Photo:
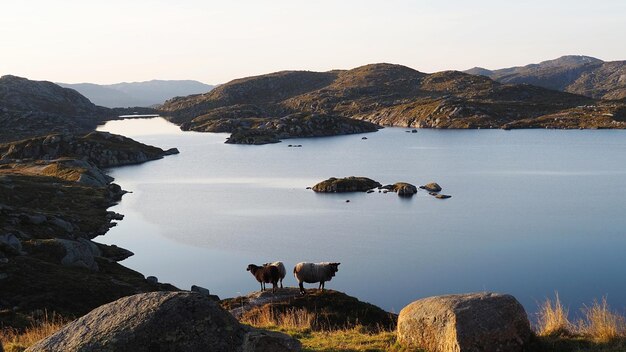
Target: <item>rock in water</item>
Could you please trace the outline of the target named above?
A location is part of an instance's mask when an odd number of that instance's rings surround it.
[[[392,190],[396,192],[399,196],[413,196],[416,192],[417,194],[417,187],[411,184],[403,182],[397,182],[399,183],[395,183],[392,187]]]
[[[244,326],[216,303],[197,293],[183,292],[152,292],[126,297],[100,307],[69,324],[56,333],[30,347],[27,351],[176,351],[238,351],[242,352],[263,351],[300,351],[300,342],[284,334],[264,331]]]
[[[442,190],[441,186],[434,182],[432,182],[420,187],[422,189],[424,189],[429,192],[439,192]]]
[[[430,297],[413,302],[401,310],[398,321],[397,331],[400,344],[414,348],[418,348],[433,352],[457,352],[474,351],[489,352],[504,351],[511,352],[524,351],[532,335],[528,318],[521,304],[511,295],[492,293],[465,294]]]
[[[349,192],[365,192],[368,190],[382,186],[379,182],[373,180],[365,177],[357,177],[352,176],[344,178],[330,178],[315,185],[312,189],[316,192],[334,193]]]

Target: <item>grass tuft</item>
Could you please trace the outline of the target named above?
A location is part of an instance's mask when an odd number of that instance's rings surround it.
[[[537,332],[539,336],[570,336],[573,330],[573,325],[568,318],[569,310],[562,305],[557,291],[555,293],[555,298],[554,302],[549,298],[546,299],[544,303],[539,306],[538,317],[538,323]]]
[[[56,332],[66,324],[68,320],[61,317],[55,313],[49,314],[45,311],[42,316],[35,319],[31,326],[25,329],[21,330],[13,328],[4,328],[0,329],[0,340],[5,352],[21,352],[38,341],[47,337]]]
[[[611,310],[607,302],[606,297],[603,297],[600,303],[596,299],[590,307],[584,306],[582,310],[584,317],[579,323],[579,332],[583,335],[598,342],[606,342],[620,338],[626,337],[626,320],[623,316]]]

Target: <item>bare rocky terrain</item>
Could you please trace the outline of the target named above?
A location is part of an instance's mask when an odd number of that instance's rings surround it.
[[[598,99],[611,100],[617,100],[626,98],[626,61],[614,61],[606,62],[599,59],[587,56],[576,56],[572,55],[525,66],[491,70],[478,67],[465,71],[467,73],[485,76],[503,83],[514,84],[529,84],[556,90],[578,94]]]

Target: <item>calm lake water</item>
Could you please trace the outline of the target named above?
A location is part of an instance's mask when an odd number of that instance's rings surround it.
[[[109,122],[99,129],[120,134],[163,148],[178,147],[180,154],[140,165],[114,168],[109,172],[128,193],[112,210],[124,214],[126,218],[97,241],[122,246],[136,253],[122,264],[185,289],[196,283],[225,298],[259,290],[259,285],[245,269],[247,264],[283,260],[289,271],[299,261],[341,261],[337,276],[326,285],[395,312],[416,299],[434,295],[480,291],[495,291],[514,294],[531,313],[537,311],[537,303],[557,292],[572,312],[606,294],[612,307],[622,312],[626,306],[626,215],[626,131],[500,130],[421,130],[415,134],[395,127],[364,135],[289,140],[278,144],[260,146],[224,145],[227,134],[183,132],[161,118]],[[422,191],[408,200],[391,193],[316,194],[306,188],[328,177],[367,176],[384,184],[404,181],[419,185],[436,180],[452,198],[440,201]],[[292,287],[298,284],[290,273],[284,282]],[[288,148],[287,144],[302,144],[302,148]]]

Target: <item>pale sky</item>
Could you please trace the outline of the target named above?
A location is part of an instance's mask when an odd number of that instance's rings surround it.
[[[492,69],[533,63],[570,54],[590,55],[605,60],[626,60],[626,0],[474,0],[470,1],[400,0],[249,0],[214,1],[200,0],[0,0],[0,75],[12,74],[38,80],[71,83],[88,82],[101,84],[156,79],[192,79],[211,84],[224,83],[235,78],[284,70],[315,70],[347,69],[370,63],[385,62],[402,64],[424,72],[432,72],[450,69],[464,70],[477,65]]]

